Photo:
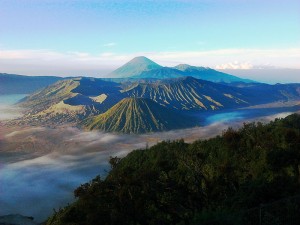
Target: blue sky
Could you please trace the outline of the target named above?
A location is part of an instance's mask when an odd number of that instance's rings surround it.
[[[0,66],[1,72],[13,72],[27,74],[36,74],[78,75],[83,74],[100,76],[138,55],[145,55],[163,65],[168,66],[184,63],[221,69],[244,69],[285,68],[300,69],[300,34],[300,0],[156,0],[149,1],[135,0],[130,1],[98,0],[42,0],[0,0]]]

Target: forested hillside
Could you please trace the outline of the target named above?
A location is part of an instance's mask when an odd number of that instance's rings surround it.
[[[133,151],[124,158],[111,158],[110,162],[112,169],[106,178],[97,177],[88,183],[83,184],[74,191],[76,202],[54,213],[47,221],[48,225],[124,224],[164,224],[257,224],[267,217],[269,224],[300,224],[299,202],[286,205],[285,212],[280,204],[280,213],[259,214],[244,213],[255,207],[282,199],[300,194],[300,115],[294,114],[284,119],[277,119],[269,124],[255,123],[246,124],[238,130],[229,128],[220,136],[207,140],[199,140],[190,144],[186,143],[182,140],[161,142],[151,148]],[[284,223],[281,219],[288,215],[293,219],[294,223]]]

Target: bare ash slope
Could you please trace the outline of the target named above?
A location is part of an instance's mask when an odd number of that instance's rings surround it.
[[[175,111],[162,106],[152,100],[148,99],[138,98],[124,98],[118,103],[106,112],[98,116],[88,119],[84,122],[86,127],[91,130],[97,129],[112,132],[135,133],[140,133],[160,131],[183,128],[189,127],[197,125],[196,121],[189,117],[183,115]]]

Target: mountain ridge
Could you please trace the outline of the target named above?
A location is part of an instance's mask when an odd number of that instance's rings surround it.
[[[134,116],[142,113],[132,109],[131,105],[149,105],[153,106],[155,112],[168,111],[171,115],[175,111],[187,115],[195,115],[201,112],[218,110],[243,108],[255,105],[281,101],[300,100],[300,84],[279,85],[271,85],[259,83],[238,87],[198,79],[191,76],[182,76],[182,77],[163,79],[138,79],[128,80],[118,83],[98,78],[83,78],[83,77],[61,80],[25,98],[18,106],[24,108],[25,115],[17,121],[18,124],[44,125],[57,126],[66,123],[70,123],[76,126],[81,124],[83,120],[89,119],[104,113],[113,114],[110,110],[121,101],[126,98],[147,99],[152,102],[131,102],[127,116],[119,113],[115,118],[105,119],[100,119],[108,123],[99,127],[105,130],[132,133],[140,131],[136,127],[147,127],[140,132],[149,132],[169,129],[165,124],[155,127],[153,121],[159,120],[160,114],[156,114],[149,110],[144,119],[154,126],[146,126],[140,116],[137,116],[137,121]],[[129,118],[126,123],[130,124],[123,129],[124,124],[120,124],[118,118]],[[110,124],[119,124],[112,128],[106,126]],[[174,116],[176,122],[180,123],[180,119]],[[156,115],[154,119],[150,119],[152,114]],[[168,117],[163,117],[163,120],[168,121]],[[124,109],[124,101],[120,107]]]
[[[144,56],[140,56],[134,58],[125,64],[115,70],[108,75],[116,78],[123,78],[146,79],[159,79],[174,78],[183,76],[192,76],[199,79],[206,80],[214,82],[222,82],[226,83],[239,82],[243,82],[250,83],[255,81],[250,80],[241,78],[228,74],[206,67],[201,67],[193,66],[186,64],[180,64],[176,66],[172,67],[164,67],[158,64]]]
[[[180,77],[178,78],[161,80],[156,82],[144,83],[135,84],[133,87],[128,89],[125,93],[129,96],[144,98],[149,98],[161,104],[161,105],[180,110],[216,110],[229,107],[246,106],[250,105],[243,94],[239,93],[241,90],[237,88],[228,87],[220,84],[216,84],[211,82],[197,79],[193,77]]]
[[[54,76],[30,76],[20,75],[14,74],[0,73],[0,95],[5,94],[29,94],[34,92],[58,81],[63,79],[65,78]]]

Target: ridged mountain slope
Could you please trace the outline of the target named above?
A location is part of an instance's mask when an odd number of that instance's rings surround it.
[[[173,68],[167,67],[161,67],[163,68],[154,69],[147,71],[145,71],[141,73],[137,76],[133,77],[134,78],[143,79],[147,78],[156,79],[165,79],[176,78],[180,77],[185,76],[185,73],[179,70]]]
[[[110,132],[137,133],[142,133],[160,131],[189,127],[197,125],[193,119],[189,118],[160,105],[149,99],[137,98],[125,98],[118,103],[106,112],[100,115],[84,121],[84,126],[91,130],[97,129]]]
[[[80,79],[71,79],[69,80],[65,80],[59,81],[54,84],[47,87],[26,97],[20,104],[21,107],[25,108],[31,113],[35,113],[46,109],[52,105],[57,103],[65,99],[74,97],[76,94],[71,91],[80,85]]]
[[[119,84],[112,82],[104,81],[100,79],[88,78],[74,78],[71,79],[60,81],[48,87],[25,98],[19,105],[26,110],[24,120],[26,120],[30,123],[37,123],[34,121],[39,121],[47,124],[52,123],[74,122],[78,122],[85,118],[105,112],[107,110],[119,101],[124,97],[120,90]]]
[[[164,106],[181,110],[196,110],[200,109],[205,110],[213,110],[225,108],[229,108],[245,106],[249,105],[247,98],[248,97],[243,95],[240,89],[214,83],[189,77],[184,78],[156,81],[158,82],[140,83],[135,85],[127,89],[125,93],[129,96],[144,98],[148,98]]]

